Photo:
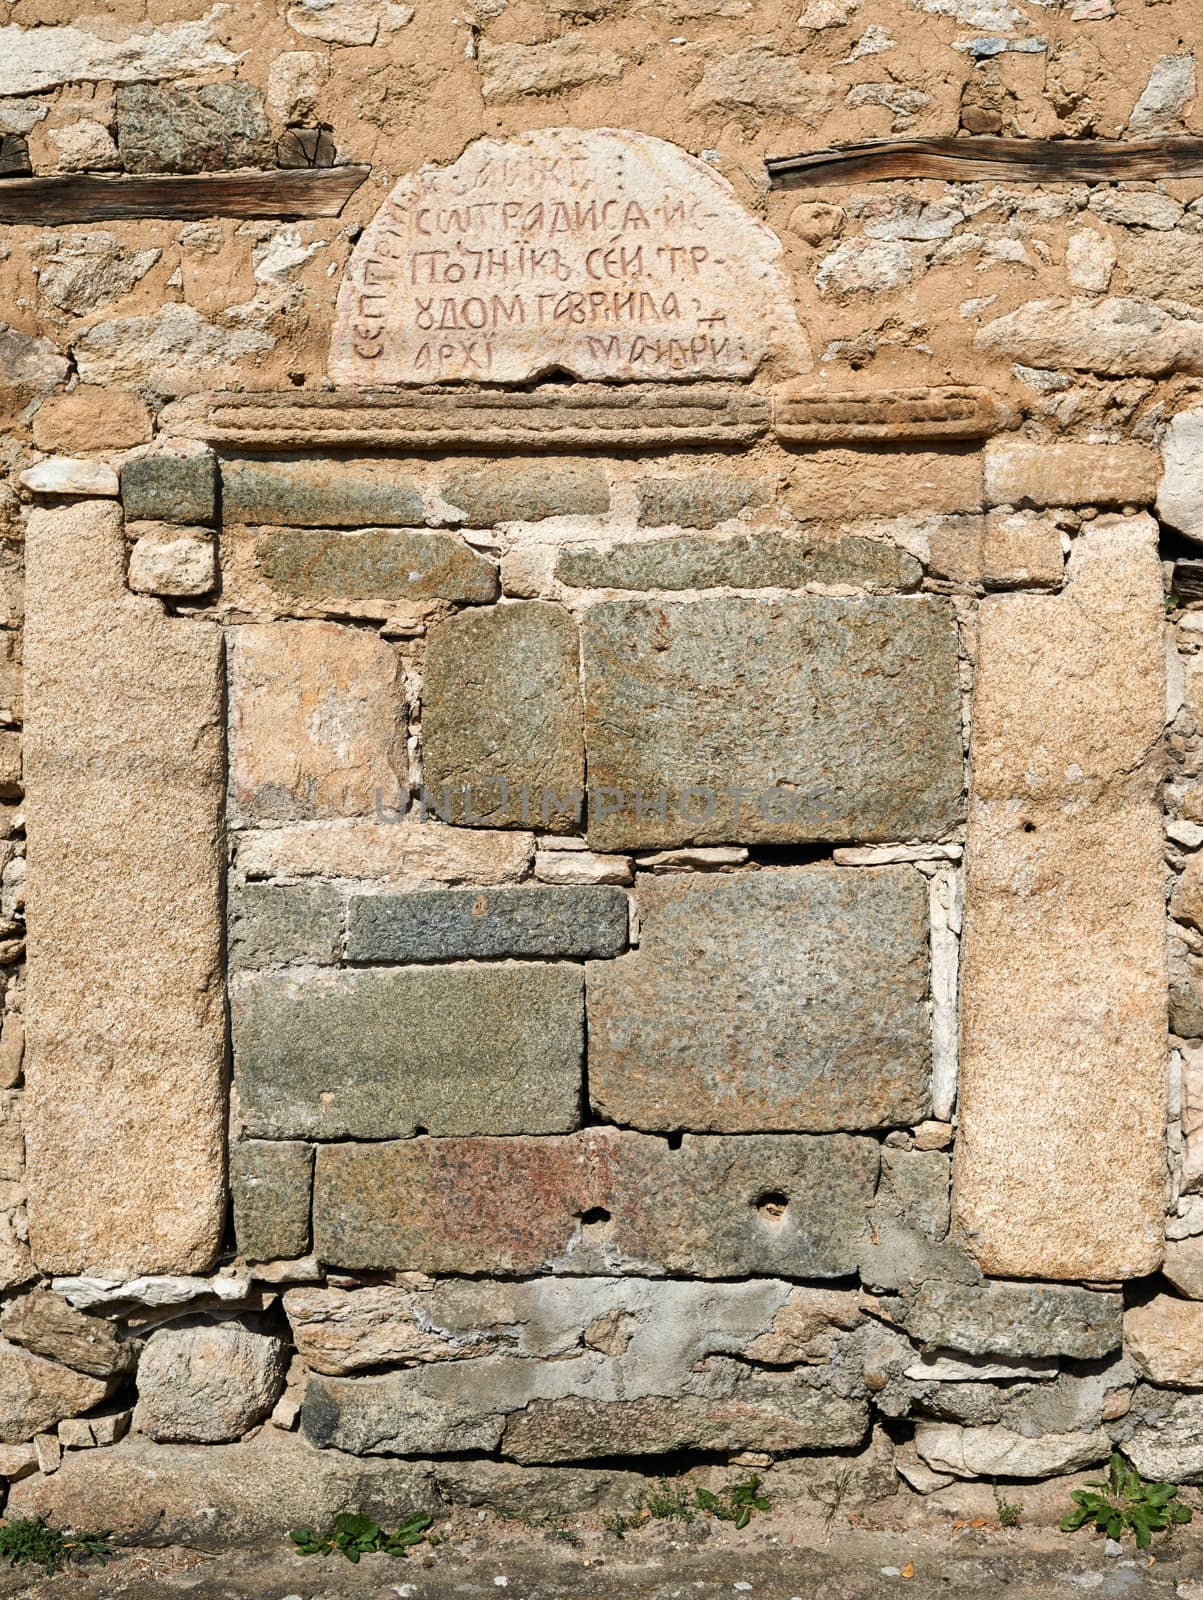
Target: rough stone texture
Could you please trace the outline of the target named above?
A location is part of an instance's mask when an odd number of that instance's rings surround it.
[[[1160,376],[1175,372],[1203,372],[1203,320],[1193,317],[1183,305],[1167,306],[1143,299],[1110,297],[1103,299],[1039,300],[1029,302],[983,326],[974,338],[975,348],[984,355],[1001,355],[1038,368],[1074,369],[1111,376]]]
[[[919,1422],[915,1434],[915,1444],[921,1458],[935,1470],[959,1477],[990,1477],[1041,1478],[1072,1471],[1106,1460],[1112,1448],[1108,1434],[1100,1428],[1090,1432],[1068,1432],[1032,1437],[1000,1427],[966,1428],[947,1423]]]
[[[794,1295],[790,1285],[772,1279],[729,1285],[604,1278],[510,1284],[450,1283],[410,1296],[405,1308],[393,1290],[396,1320],[390,1336],[378,1321],[367,1327],[368,1347],[389,1359],[418,1360],[416,1368],[374,1379],[312,1378],[303,1412],[303,1428],[312,1441],[356,1452],[434,1453],[500,1446],[503,1455],[536,1462],[697,1448],[794,1448],[857,1445],[864,1437],[868,1418],[863,1402],[822,1393],[802,1375],[761,1373],[730,1357],[747,1356],[769,1332]],[[362,1318],[382,1309],[381,1292],[369,1290],[363,1314],[349,1306],[355,1295],[340,1296],[337,1310]],[[290,1291],[288,1307],[312,1305],[321,1291]],[[332,1364],[346,1368],[344,1322]]]
[[[463,603],[484,603],[497,598],[498,582],[496,567],[451,533],[374,529],[358,532],[342,532],[312,529],[269,529],[256,534],[252,548],[255,570],[272,595],[285,602],[324,602],[324,609],[343,615],[388,615],[388,602],[438,599]]]
[[[267,1429],[252,1441],[233,1445],[157,1445],[135,1434],[108,1450],[69,1452],[57,1474],[24,1479],[10,1491],[9,1516],[42,1516],[54,1526],[109,1528],[116,1540],[151,1546],[182,1544],[201,1549],[222,1549],[263,1539],[283,1542],[296,1526],[328,1527],[349,1506],[391,1528],[416,1511],[439,1508],[427,1467],[398,1460],[359,1460],[334,1451],[316,1451],[298,1436]]]
[[[613,80],[621,77],[625,63],[623,57],[610,50],[599,50],[577,35],[569,35],[537,44],[480,42],[479,57],[482,74],[481,93],[486,103],[511,101],[529,95],[554,93],[603,80]]]
[[[80,385],[70,393],[51,396],[39,408],[33,422],[33,439],[40,450],[67,453],[79,450],[125,448],[141,444],[150,438],[153,424],[146,402],[138,394]]]
[[[1180,1395],[1158,1390],[1138,1390],[1133,1409],[1134,1426],[1123,1438],[1123,1449],[1130,1462],[1148,1480],[1178,1483],[1203,1483],[1203,1394],[1191,1393]]]
[[[440,488],[443,500],[462,514],[466,527],[484,528],[503,523],[535,521],[562,515],[604,515],[610,508],[609,484],[603,468],[591,463],[577,463],[570,466],[507,467],[492,466],[486,469],[460,469],[448,475]]]
[[[962,772],[956,631],[944,600],[839,599],[811,596],[779,600],[712,599],[689,602],[616,601],[595,605],[585,615],[586,739],[591,792],[618,791],[590,808],[589,843],[598,850],[739,841],[888,840],[943,833],[960,815]],[[655,797],[668,789],[662,816]]]
[[[1112,1281],[1152,1271],[1160,1261],[1163,1211],[1166,998],[1159,738],[1164,718],[1163,597],[1154,523],[1136,519],[1098,519],[1076,541],[1062,595],[987,599],[980,611],[961,978],[961,1115],[954,1184],[955,1210],[967,1244],[987,1272],[1003,1275]]]
[[[1181,1300],[1161,1293],[1144,1304],[1131,1307],[1124,1314],[1124,1343],[1126,1352],[1142,1373],[1155,1384],[1203,1389],[1203,1306],[1192,1300]]]
[[[235,380],[276,346],[276,337],[253,328],[233,328],[207,320],[191,305],[170,301],[149,315],[112,318],[92,324],[73,346],[80,380],[93,385],[142,385],[164,394],[190,393],[200,387],[203,372],[213,384]],[[166,516],[165,512],[147,511],[145,516]],[[190,514],[181,520],[189,522],[200,520]]]
[[[306,1287],[289,1289],[284,1297],[284,1305],[297,1350],[312,1371],[329,1375],[347,1375],[362,1369],[439,1360],[461,1360],[490,1353],[508,1341],[492,1324],[478,1334],[465,1326],[463,1316],[442,1311],[446,1326],[433,1324],[431,1308],[436,1302],[428,1287],[415,1288],[405,1284],[379,1284],[353,1289]],[[515,1291],[512,1285],[482,1285],[476,1287],[478,1319],[492,1296],[498,1306],[509,1306]],[[441,1286],[437,1303],[442,1309],[450,1297],[453,1311],[458,1288],[455,1284]]]
[[[878,1292],[911,1293],[932,1279],[961,1284],[975,1281],[979,1275],[974,1264],[949,1237],[950,1210],[949,1199],[950,1174],[948,1157],[940,1152],[891,1150],[882,1151],[882,1174],[858,1263],[862,1283]]]
[[[1203,475],[1199,469],[1203,447],[1203,411],[1189,408],[1175,416],[1167,428],[1162,442],[1163,472],[1157,492],[1156,507],[1158,518],[1196,542],[1203,542]]]
[[[1165,54],[1157,60],[1128,120],[1128,131],[1142,137],[1163,135],[1176,130],[1183,114],[1196,96],[1196,65],[1193,53]]]
[[[207,530],[141,523],[127,526],[127,535],[135,536],[136,540],[130,553],[128,576],[129,587],[135,592],[175,597],[201,596],[213,590],[217,583],[217,560],[213,535]]]
[[[283,1389],[288,1356],[286,1343],[278,1337],[253,1331],[233,1321],[209,1326],[158,1329],[148,1338],[138,1366],[138,1401],[134,1415],[134,1427],[156,1442],[230,1443],[267,1417]]]
[[[773,479],[737,477],[724,474],[699,472],[686,475],[651,477],[638,480],[635,486],[637,519],[642,524],[654,526],[674,525],[694,529],[710,529],[737,516],[742,510],[767,506],[772,502],[775,486]]]
[[[1139,506],[1151,504],[1157,493],[1159,462],[1155,451],[1139,445],[1034,444],[994,442],[986,446],[984,476],[987,505],[1039,506]]]
[[[121,494],[128,521],[154,521],[182,525],[196,524],[212,525],[216,520],[217,470],[215,457],[207,449],[160,449],[125,462],[121,470]]]
[[[982,455],[968,448],[928,451],[865,448],[861,449],[821,449],[805,452],[792,464],[791,487],[784,499],[799,518],[848,518],[897,515],[902,508],[915,512],[955,513],[979,510],[983,504]]]
[[[825,385],[800,384],[779,386],[774,393],[774,430],[779,438],[793,443],[830,444],[875,442],[906,445],[918,440],[958,441],[990,435],[999,424],[998,408],[989,390],[975,386],[950,385],[930,387],[833,392]],[[869,228],[888,226],[884,218]],[[916,218],[919,231],[925,226]]]
[[[1025,511],[1009,512],[991,511],[982,522],[980,582],[987,588],[1043,586],[1059,587],[1064,578],[1064,560],[1061,531],[1052,518]]]
[[[194,88],[142,84],[117,89],[118,146],[125,171],[133,173],[169,172],[195,173],[242,167],[249,168],[272,166],[273,146],[260,91],[247,82],[210,83]]]
[[[541,825],[554,832],[575,831],[570,795],[584,786],[584,759],[576,624],[566,611],[550,603],[531,601],[468,612],[432,628],[426,651],[423,702],[423,776],[434,807],[442,804],[445,786],[450,786],[450,820],[484,827]],[[523,816],[523,787],[529,793]]]
[[[420,527],[427,521],[422,493],[412,476],[396,471],[391,462],[289,459],[277,460],[234,459],[221,463],[223,520],[227,523],[267,524],[286,527],[339,528],[369,528],[374,525]]]
[[[593,1110],[603,1118],[655,1131],[829,1131],[916,1123],[928,1113],[930,1064],[926,883],[912,867],[816,868],[732,876],[662,876],[644,882],[639,890],[640,945],[622,960],[588,968],[589,1088]]]
[[[317,1153],[314,1206],[315,1251],[324,1262],[349,1269],[387,1268],[433,1272],[687,1274],[705,1278],[781,1273],[796,1277],[831,1277],[851,1274],[877,1176],[878,1154],[874,1141],[837,1135],[819,1139],[796,1136],[685,1137],[679,1151],[640,1134],[594,1128],[567,1139],[425,1139],[361,1146],[323,1146]]]
[[[583,1043],[583,975],[580,967],[500,963],[492,965],[346,971],[270,972],[244,977],[234,988],[231,1005],[236,1084],[249,1131],[263,1137],[375,1138],[413,1134],[419,1127],[437,1134],[560,1133],[578,1127]]]
[[[198,19],[128,30],[103,28],[98,17],[73,25],[24,28],[14,24],[0,29],[0,96],[28,95],[61,84],[81,81],[123,83],[161,79],[189,73],[204,73],[235,66],[239,57],[211,38],[217,21],[211,13]]]
[[[650,539],[628,540],[602,546],[567,546],[559,555],[555,575],[560,582],[577,587],[591,588],[683,590],[727,586],[742,588],[772,587],[801,588],[811,583],[848,584],[875,590],[914,589],[922,578],[922,568],[914,557],[888,543],[855,536],[815,538],[769,532],[720,537],[686,534]]]
[[[106,1397],[113,1386],[113,1380],[79,1372],[0,1339],[0,1443],[11,1444],[32,1440],[35,1434],[54,1428],[63,1418],[87,1411]]]
[[[233,1204],[235,1235],[240,1255],[251,1261],[291,1260],[303,1256],[309,1248],[310,1203],[313,1154],[311,1146],[294,1142],[245,1140],[232,1144],[229,1155],[230,1185]]]
[[[239,820],[290,820],[368,815],[378,806],[396,808],[406,770],[406,714],[402,668],[395,651],[378,636],[332,623],[312,621],[243,625],[229,630],[231,791]]]
[[[628,946],[628,901],[621,889],[602,887],[531,887],[422,892],[397,895],[379,894],[354,895],[349,899],[347,959],[359,962],[436,962],[506,957],[615,957]]]
[[[339,294],[329,368],[337,383],[372,385],[462,379],[522,382],[558,368],[581,378],[659,379],[751,376],[771,349],[786,347],[795,363],[810,364],[783,273],[777,236],[741,206],[729,184],[713,167],[656,138],[612,129],[542,128],[510,141],[479,139],[450,167],[428,166],[402,177],[356,246]],[[540,294],[526,258],[545,247],[555,250],[566,275]],[[484,293],[472,294],[470,251],[486,250],[502,265]],[[536,49],[573,50],[580,41],[564,39]],[[524,252],[514,250],[514,228],[520,224]],[[741,240],[737,255],[728,248],[732,236]]]
[[[299,962],[330,964],[339,960],[342,944],[343,908],[341,893],[331,885],[319,884],[284,886],[253,883],[231,888],[228,909],[230,951],[234,963],[245,968]]]
[[[61,496],[115,496],[118,491],[117,474],[104,462],[60,456],[51,456],[19,474],[19,483],[33,494]]]
[[[1179,1240],[1168,1239],[1165,1246],[1165,1255],[1161,1270],[1163,1274],[1178,1291],[1192,1300],[1203,1300],[1203,1235]]]
[[[533,856],[533,840],[530,833],[467,831],[417,817],[392,822],[333,822],[287,826],[241,836],[237,849],[237,863],[247,878],[343,878],[416,885],[427,883],[488,885],[514,881],[523,875]]]
[[[932,1283],[924,1284],[915,1297],[906,1316],[906,1328],[911,1337],[928,1347],[949,1348],[972,1355],[1023,1357],[1065,1356],[1081,1359],[1096,1359],[1118,1348],[1122,1337],[1122,1297],[1117,1293],[1099,1292],[1074,1286],[995,1282],[980,1285]]]
[[[137,1351],[130,1343],[121,1341],[112,1325],[101,1319],[84,1315],[55,1293],[38,1289],[7,1303],[0,1319],[0,1330],[6,1340],[46,1359],[56,1361],[78,1372],[105,1380],[132,1371]]]
[[[24,757],[29,839],[29,962],[25,1108],[32,1249],[39,1268],[58,1273],[204,1272],[219,1248],[223,1213],[224,1025],[221,973],[222,780],[221,643],[210,624],[166,617],[156,602],[129,595],[124,586],[124,547],[118,506],[93,503],[31,514],[27,534],[25,666],[28,704]]]

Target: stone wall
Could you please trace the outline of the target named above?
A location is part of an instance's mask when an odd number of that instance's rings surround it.
[[[7,230],[2,251],[0,809],[0,1468],[10,1507],[163,1539],[280,1528],[349,1507],[628,1501],[662,1470],[770,1471],[784,1494],[851,1465],[854,1503],[961,1505],[959,1480],[1039,1480],[1097,1465],[1117,1446],[1147,1475],[1203,1483],[1203,690],[1199,687],[1203,297],[1195,260],[1203,179],[1085,186],[893,181],[790,195],[766,190],[763,155],[897,132],[1137,137],[1195,127],[1194,66],[1167,6],[1133,20],[1091,0],[1062,13],[975,0],[745,5],[480,5],[457,16],[365,0],[73,23],[19,0],[0,34],[0,132],[25,143],[35,172],[179,173],[370,163],[343,216],[316,221],[132,220]]]

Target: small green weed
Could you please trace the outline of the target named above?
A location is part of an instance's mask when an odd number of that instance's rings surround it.
[[[1000,1526],[1004,1528],[1016,1528],[1020,1526],[1024,1508],[1022,1502],[1013,1502],[1008,1499],[1003,1491],[994,1482],[993,1489],[996,1512]]]
[[[732,1522],[738,1530],[746,1527],[756,1512],[770,1510],[770,1499],[760,1492],[760,1478],[754,1475],[746,1482],[734,1485],[721,1494],[696,1486],[691,1500],[686,1482],[661,1479],[657,1488],[647,1496],[642,1506],[629,1514],[613,1513],[602,1517],[605,1529],[619,1538],[645,1525],[651,1520],[672,1520],[691,1523],[700,1511],[721,1521]]]
[[[432,1516],[421,1514],[410,1517],[391,1535],[369,1517],[345,1512],[336,1517],[333,1533],[321,1536],[306,1528],[293,1529],[289,1536],[301,1555],[327,1554],[337,1550],[355,1565],[363,1554],[383,1553],[395,1556],[405,1556],[410,1548],[425,1541],[425,1531],[432,1523]]]
[[[86,1534],[65,1533],[49,1526],[39,1517],[30,1519],[19,1519],[0,1526],[0,1558],[13,1567],[29,1563],[39,1565],[48,1576],[56,1572],[68,1561],[93,1559],[102,1562],[113,1554],[108,1533]]]
[[[1118,1452],[1111,1456],[1107,1480],[1090,1482],[1088,1488],[1072,1491],[1071,1498],[1077,1505],[1061,1522],[1062,1531],[1074,1531],[1090,1523],[1110,1538],[1119,1540],[1125,1531],[1134,1531],[1138,1550],[1148,1548],[1153,1532],[1191,1522],[1192,1509],[1178,1501],[1178,1487],[1170,1484],[1145,1482],[1135,1468],[1129,1467]]]
[[[738,1530],[746,1527],[756,1512],[771,1510],[771,1502],[768,1496],[760,1493],[760,1478],[754,1474],[750,1479],[727,1490],[725,1497],[700,1487],[696,1489],[695,1500],[698,1508],[719,1520],[732,1522]]]

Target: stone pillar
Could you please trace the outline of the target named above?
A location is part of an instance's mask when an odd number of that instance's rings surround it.
[[[987,1273],[1050,1279],[1118,1280],[1154,1271],[1161,1257],[1164,1203],[1167,1038],[1160,741],[1165,708],[1164,602],[1154,522],[1144,516],[1097,519],[1076,541],[1061,594],[988,597],[982,604],[974,701],[962,979],[961,1115],[954,1183],[955,1211],[966,1242]]]
[[[27,532],[26,783],[30,878],[26,1118],[31,1246],[40,1270],[115,1276],[206,1271],[213,1263],[222,1231],[225,1060],[221,933],[223,756],[221,639],[215,625],[166,616],[159,602],[131,595],[125,587],[122,518],[116,501],[89,500],[33,512]]]

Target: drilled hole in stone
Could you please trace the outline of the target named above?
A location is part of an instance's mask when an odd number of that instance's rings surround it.
[[[758,1196],[754,1203],[763,1221],[776,1222],[784,1219],[788,1206],[788,1198],[782,1191],[766,1191]]]
[[[1022,828],[1025,833],[1031,833],[1036,831],[1035,824],[1030,821],[1026,821],[1022,824]]]
[[[581,1215],[580,1219],[582,1235],[586,1237],[605,1233],[612,1219],[609,1211],[600,1206],[591,1208]]]

